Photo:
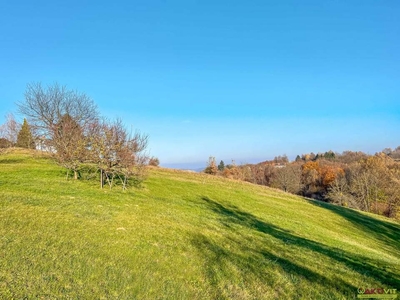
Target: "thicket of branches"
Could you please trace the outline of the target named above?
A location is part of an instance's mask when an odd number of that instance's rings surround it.
[[[119,179],[124,189],[127,187],[128,179],[133,179],[133,183],[139,183],[144,176],[145,166],[148,160],[147,156],[142,153],[146,149],[148,141],[148,137],[139,133],[129,134],[123,125],[121,119],[114,122],[108,122],[104,120],[99,120],[90,124],[88,140],[90,160],[95,163],[100,173],[100,184],[102,188],[106,181],[111,188],[116,178]]]
[[[71,171],[74,179],[78,179],[83,168],[95,168],[100,175],[100,186],[103,187],[106,181],[111,189],[117,181],[126,189],[129,183],[138,185],[143,179],[145,174],[144,169],[148,159],[145,153],[149,136],[139,133],[131,134],[124,126],[121,120],[112,122],[104,119],[99,114],[96,104],[86,95],[56,84],[44,88],[40,83],[28,84],[25,94],[25,100],[18,103],[19,112],[26,116],[38,149],[49,152],[59,164],[67,169],[67,178]]]

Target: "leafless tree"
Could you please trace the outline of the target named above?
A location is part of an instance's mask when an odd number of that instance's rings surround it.
[[[356,207],[366,211],[370,211],[372,201],[376,191],[377,191],[378,178],[369,170],[364,168],[358,163],[352,165],[350,169],[351,175],[351,187],[352,195],[356,198],[358,207]]]
[[[278,168],[276,172],[272,181],[272,186],[282,189],[286,192],[294,193],[298,193],[302,190],[301,177],[301,167],[297,164],[292,163],[280,168]]]
[[[83,128],[88,124],[92,122],[98,118],[98,112],[95,103],[86,95],[72,90],[68,90],[65,86],[61,86],[56,83],[45,88],[39,83],[27,84],[25,95],[25,100],[17,103],[19,112],[26,116],[32,129],[33,129],[36,135],[51,141],[55,141],[58,127],[65,115],[70,116],[79,126]]]
[[[43,148],[51,152],[60,164],[74,172],[74,178],[78,178],[78,171],[80,164],[84,162],[87,156],[87,147],[86,134],[88,130],[88,126],[98,119],[98,113],[97,108],[93,101],[86,95],[72,90],[68,90],[65,86],[54,84],[45,88],[39,83],[34,83],[27,86],[25,94],[25,100],[17,103],[20,112],[26,116],[29,122],[38,145]]]
[[[400,160],[400,146],[398,146],[395,150],[391,151],[388,155],[392,158],[396,160]]]
[[[91,123],[91,131],[89,137],[89,146],[91,155],[91,159],[97,166],[100,172],[100,182],[102,189],[106,181],[111,189],[114,184],[114,180],[119,178],[124,190],[126,190],[129,180],[134,183],[139,183],[143,178],[145,174],[145,167],[149,158],[144,152],[148,143],[148,136],[138,133],[131,135],[123,125],[122,121],[118,120],[112,123],[104,120]]]
[[[257,164],[254,170],[255,172],[255,176],[258,184],[269,186],[271,186],[271,182],[277,170],[277,169],[273,164],[269,163],[267,163]]]
[[[1,137],[8,141],[9,147],[11,147],[16,144],[17,140],[18,134],[21,128],[21,126],[15,119],[14,115],[12,113],[8,113],[6,117],[6,122],[2,125],[0,127],[0,137]]]
[[[351,189],[351,193],[358,203],[360,209],[367,211],[371,211],[371,208],[379,203],[384,203],[391,199],[390,190],[394,183],[392,179],[392,173],[388,167],[391,159],[384,155],[377,154],[377,155],[369,157],[351,165],[349,168],[349,173],[348,178]]]
[[[354,206],[355,202],[352,197],[349,193],[350,192],[350,188],[346,178],[343,174],[343,176],[339,176],[335,178],[335,179],[329,187],[327,197],[334,203],[338,204],[342,206],[348,206],[356,208],[356,206]]]
[[[344,151],[342,154],[338,155],[336,155],[336,157],[338,161],[349,165],[352,163],[358,162],[359,161],[368,157],[365,153],[359,151],[359,152],[348,151]]]
[[[52,144],[55,150],[54,155],[57,162],[68,170],[67,177],[68,179],[69,170],[73,170],[74,179],[78,179],[78,173],[83,164],[90,161],[90,155],[88,145],[88,136],[84,129],[71,117],[68,114],[63,116],[59,123],[56,125],[56,129],[53,134]]]

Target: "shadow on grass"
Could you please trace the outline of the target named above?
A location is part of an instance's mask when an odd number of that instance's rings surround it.
[[[241,238],[249,240],[253,246],[243,246],[240,240],[236,240],[232,238],[228,241],[229,247],[222,245],[203,235],[194,236],[193,243],[205,257],[208,262],[208,277],[213,286],[218,286],[218,280],[221,276],[220,272],[224,273],[223,264],[235,265],[240,270],[245,270],[255,276],[259,275],[261,262],[272,262],[289,274],[310,281],[311,285],[317,284],[328,290],[333,290],[343,295],[353,295],[358,288],[338,278],[332,280],[308,268],[297,263],[295,258],[292,260],[287,257],[277,255],[266,250],[262,246],[270,236],[280,240],[289,246],[293,246],[317,253],[346,266],[356,272],[379,282],[384,286],[396,288],[400,285],[400,278],[398,272],[392,272],[381,265],[378,261],[331,247],[309,239],[301,237],[279,227],[264,221],[251,214],[241,210],[237,206],[223,205],[204,196],[202,200],[208,209],[219,216],[220,222],[234,234],[239,232],[231,226],[235,224],[251,230],[259,234],[242,234]],[[232,249],[241,249],[236,252]]]
[[[365,214],[363,214],[355,210],[350,209],[332,204],[314,200],[306,200],[311,204],[326,209],[344,218],[348,221],[352,223],[356,228],[364,232],[369,236],[380,241],[386,245],[386,248],[390,248],[392,253],[400,257],[400,224],[395,224],[374,218]]]
[[[21,163],[25,160],[23,159],[9,159],[11,158],[1,159],[0,157],[0,164],[16,164]]]
[[[310,297],[310,291],[305,291],[297,288],[300,278],[308,281],[312,287],[321,286],[325,294],[321,295],[321,289],[315,293],[320,294],[317,298],[321,299],[330,298],[330,291],[334,290],[350,299],[355,295],[356,287],[340,279],[332,280],[292,261],[286,259],[264,250],[260,250],[258,246],[250,247],[244,247],[240,241],[229,241],[230,247],[228,248],[203,235],[199,234],[193,238],[193,244],[206,259],[206,271],[207,277],[211,285],[216,289],[216,299],[224,299],[243,298],[239,296],[235,297],[238,293],[232,293],[232,285],[238,282],[239,288],[250,290],[250,291],[259,289],[260,284],[267,290],[275,289],[272,296],[270,295],[266,298],[283,299],[289,299],[288,296],[301,299]],[[293,291],[286,291],[281,279],[273,278],[276,266],[287,273],[286,282],[293,286]],[[262,295],[256,293],[246,298],[259,299]],[[233,277],[238,277],[237,270],[240,270],[239,278],[233,279]],[[301,294],[305,292],[306,296]],[[233,265],[236,270],[231,267]]]

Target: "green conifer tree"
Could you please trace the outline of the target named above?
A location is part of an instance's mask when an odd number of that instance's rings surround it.
[[[223,161],[224,160],[221,160],[218,166],[218,170],[220,171],[224,171],[225,167],[225,165]]]
[[[32,133],[31,132],[30,127],[26,119],[24,119],[24,121],[20,131],[19,132],[17,137],[17,141],[16,146],[18,147],[30,149],[34,149],[35,148],[35,144]]]

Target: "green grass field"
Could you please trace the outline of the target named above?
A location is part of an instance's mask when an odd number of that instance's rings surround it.
[[[359,288],[400,288],[400,225],[393,221],[370,214],[305,199],[268,188],[201,174],[154,168],[149,170],[149,175],[142,188],[125,191],[119,188],[101,190],[96,180],[66,180],[64,170],[42,155],[19,150],[0,155],[0,299],[282,299],[355,299]]]

